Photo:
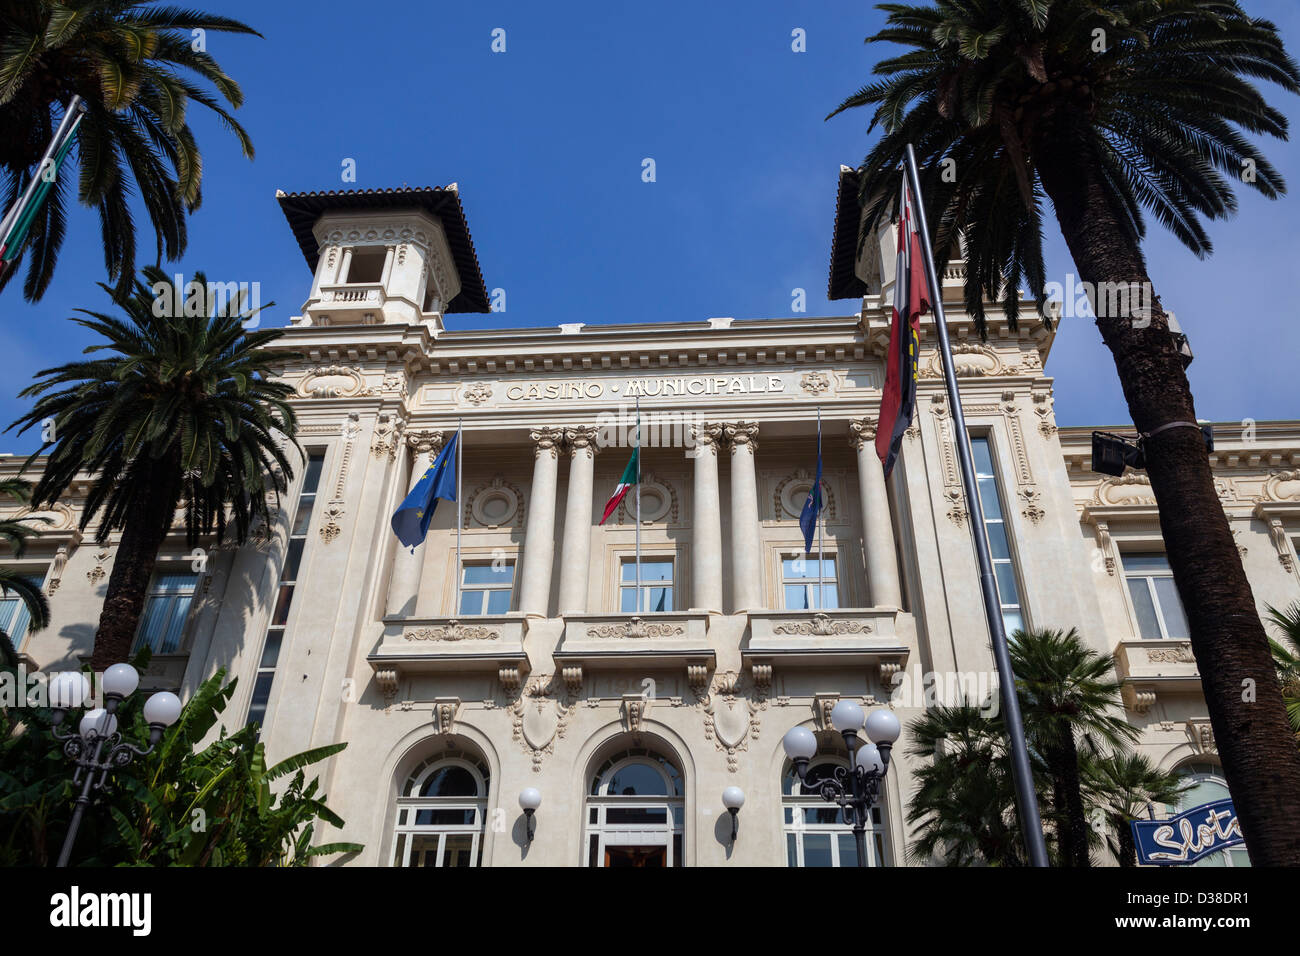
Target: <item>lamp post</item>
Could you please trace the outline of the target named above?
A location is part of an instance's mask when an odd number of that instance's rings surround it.
[[[842,734],[849,754],[849,767],[836,767],[833,776],[811,781],[807,778],[810,760],[817,752],[816,736],[809,729],[799,726],[792,728],[783,739],[783,746],[804,786],[816,788],[825,801],[839,804],[845,824],[853,828],[859,867],[866,866],[865,828],[867,816],[878,797],[881,784],[888,771],[891,748],[901,733],[898,718],[888,709],[877,709],[864,719],[863,709],[856,702],[845,699],[836,703],[831,713],[831,725]],[[865,728],[869,742],[860,745],[858,735]]]
[[[731,817],[731,842],[734,846],[738,833],[738,814],[745,801],[745,794],[741,788],[734,786],[729,786],[723,790],[722,800]]]
[[[178,719],[182,705],[177,695],[165,691],[153,694],[145,703],[143,712],[150,729],[149,745],[143,749],[121,739],[115,714],[123,700],[136,690],[140,676],[131,665],[120,663],[108,668],[103,675],[104,707],[86,710],[76,732],[60,733],[59,728],[70,711],[82,705],[91,690],[85,675],[75,672],[55,674],[51,679],[52,733],[76,768],[72,784],[82,786],[56,866],[62,868],[67,866],[85,809],[90,803],[92,791],[103,788],[110,770],[127,766],[136,757],[151,753],[167,727]]]
[[[519,804],[526,817],[526,834],[527,842],[530,846],[535,836],[535,827],[534,814],[540,805],[542,797],[539,790],[530,786],[519,793]]]

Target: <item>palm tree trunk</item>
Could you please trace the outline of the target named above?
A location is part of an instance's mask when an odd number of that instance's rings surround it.
[[[1124,819],[1120,818],[1116,829],[1119,854],[1119,865],[1124,868],[1135,868],[1137,864],[1136,847],[1133,838],[1129,821]]]
[[[1051,748],[1044,755],[1047,760],[1052,779],[1053,799],[1052,817],[1056,831],[1059,858],[1057,862],[1057,866],[1069,868],[1075,865],[1074,832],[1068,817],[1068,799],[1066,793],[1065,775],[1062,765],[1062,756],[1058,748]]]
[[[1175,426],[1145,440],[1146,468],[1158,506],[1161,527],[1175,581],[1185,610],[1214,735],[1252,862],[1257,865],[1300,865],[1300,803],[1293,798],[1300,789],[1300,755],[1292,739],[1262,622],[1216,490],[1200,430]],[[1051,129],[1039,173],[1083,282],[1141,283],[1152,288],[1138,241],[1129,234],[1086,138],[1066,120]],[[1150,320],[1132,321],[1131,315],[1099,315],[1096,324],[1113,356],[1134,425],[1144,434],[1171,422],[1197,420],[1190,387],[1158,299],[1152,296]]]
[[[1082,795],[1082,787],[1078,764],[1078,754],[1072,731],[1068,728],[1062,732],[1060,765],[1063,776],[1062,785],[1065,799],[1066,823],[1070,831],[1074,857],[1067,865],[1086,868],[1091,866],[1089,847],[1090,832]]]
[[[107,591],[95,637],[90,667],[98,673],[114,663],[126,661],[130,653],[159,551],[172,522],[180,491],[179,466],[168,461],[147,463],[127,480],[146,480],[155,493],[139,497],[126,519],[108,583]]]

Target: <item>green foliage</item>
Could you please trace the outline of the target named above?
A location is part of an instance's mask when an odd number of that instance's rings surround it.
[[[1300,745],[1300,602],[1295,602],[1283,611],[1271,606],[1267,608],[1268,618],[1280,635],[1280,639],[1269,638],[1270,647],[1281,686],[1288,717],[1297,740]]]
[[[75,199],[98,211],[106,266],[117,297],[128,295],[136,267],[136,236],[131,204],[138,197],[155,229],[157,260],[179,258],[187,244],[186,215],[201,205],[202,158],[186,112],[192,102],[212,111],[250,159],[254,151],[248,135],[221,103],[237,108],[244,102],[241,90],[206,49],[207,33],[257,34],[251,27],[232,19],[146,0],[0,0],[0,172],[6,184],[3,202],[8,209],[36,170],[36,164],[74,93],[82,96],[87,109],[65,169],[79,168]],[[31,227],[25,297],[36,302],[47,290],[64,237],[68,196],[65,185],[76,177],[59,174]]]
[[[1075,630],[1016,630],[1009,642],[1035,787],[1044,824],[1058,839],[1048,849],[1055,865],[1085,865],[1090,847],[1101,842],[1082,817],[1101,806],[1118,837],[1119,808],[1130,806],[1120,798],[1121,768],[1135,769],[1126,754],[1138,733],[1124,720],[1119,683],[1113,676],[1113,658],[1088,649]],[[942,859],[950,865],[1024,865],[1027,858],[1016,808],[1005,722],[1000,710],[990,717],[991,708],[969,701],[960,705],[934,708],[908,725],[909,754],[932,758],[917,769],[918,789],[910,801],[907,820],[919,832],[909,851],[915,859]],[[1086,828],[1088,845],[1076,847],[1071,843],[1072,826]]]
[[[1178,774],[1158,768],[1144,755],[1133,753],[1110,753],[1090,756],[1081,761],[1082,776],[1090,805],[1103,813],[1108,827],[1107,846],[1124,867],[1136,866],[1136,851],[1130,827],[1134,820],[1145,819],[1148,805],[1157,803],[1176,804],[1183,792],[1190,787],[1190,783]]]
[[[1285,191],[1284,179],[1242,132],[1287,138],[1286,116],[1268,104],[1251,80],[1263,80],[1300,93],[1300,69],[1286,52],[1273,23],[1249,16],[1232,0],[941,0],[932,4],[881,4],[887,25],[867,42],[901,45],[903,52],[879,60],[872,71],[879,78],[845,99],[830,115],[861,106],[873,110],[868,132],[880,126],[882,135],[863,161],[861,198],[867,213],[861,236],[873,235],[897,202],[906,143],[914,144],[936,256],[965,255],[966,309],[983,332],[986,300],[1001,301],[1008,322],[1015,328],[1022,282],[1027,284],[1045,320],[1042,169],[1068,162],[1095,163],[1108,185],[1117,216],[1134,245],[1145,235],[1144,212],[1153,216],[1199,257],[1213,250],[1202,221],[1223,218],[1237,210],[1233,184],[1242,183],[1273,199]],[[1060,135],[1068,129],[1072,144],[1063,154]]]
[[[246,330],[243,300],[204,301],[195,309],[158,308],[158,288],[169,304],[186,303],[186,290],[156,266],[144,268],[131,297],[120,305],[124,317],[81,309],[76,322],[104,338],[86,352],[108,352],[111,357],[76,362],[37,372],[38,381],[19,394],[38,399],[30,411],[8,427],[23,432],[51,419],[53,435],[37,454],[49,453],[45,468],[31,496],[36,506],[52,504],[86,471],[95,476],[80,520],[83,530],[100,514],[99,539],[122,528],[144,500],[177,488],[190,544],[215,531],[219,543],[233,519],[236,543],[243,543],[255,517],[268,522],[293,471],[279,441],[297,431],[290,385],[270,378],[272,365],[294,357],[265,348],[283,333],[280,329]],[[206,290],[206,275],[197,271],[191,281]]]
[[[40,587],[18,571],[7,567],[0,567],[0,594],[7,595],[12,592],[25,604],[30,618],[29,628],[34,632],[48,625],[50,613],[48,601]],[[16,559],[23,555],[28,539],[40,533],[29,525],[29,521],[49,522],[47,517],[17,519],[9,518],[0,520],[0,541],[7,545]],[[30,484],[20,479],[11,478],[0,480],[0,498],[8,497],[22,505],[30,504]],[[9,635],[0,629],[0,666],[13,666],[16,662],[16,651]]]
[[[327,806],[317,778],[307,779],[304,769],[344,750],[344,743],[309,750],[267,768],[264,745],[258,740],[256,726],[245,726],[231,734],[221,727],[216,738],[203,747],[234,692],[236,681],[223,685],[224,671],[201,684],[154,752],[111,774],[109,787],[87,813],[73,855],[73,865],[224,866],[304,866],[312,857],[360,851],[361,845],[346,843],[311,845],[319,821],[340,828],[344,822]],[[50,711],[0,712],[0,810],[6,822],[0,833],[0,865],[43,865],[58,854],[75,797],[71,788],[72,767],[48,732]],[[126,701],[118,714],[124,738],[146,746],[149,732],[141,713],[143,693]],[[147,652],[133,663],[140,669],[147,660]]]

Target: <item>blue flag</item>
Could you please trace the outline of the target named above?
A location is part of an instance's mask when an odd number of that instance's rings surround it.
[[[818,425],[818,435],[816,477],[800,515],[799,522],[805,541],[805,555],[811,552],[812,542],[817,526],[818,517],[823,505],[821,490],[822,470],[821,427],[819,418]]]
[[[438,499],[455,501],[457,497],[457,463],[459,431],[458,430],[401,504],[392,517],[391,524],[393,531],[404,546],[413,548],[423,542],[430,524]]]

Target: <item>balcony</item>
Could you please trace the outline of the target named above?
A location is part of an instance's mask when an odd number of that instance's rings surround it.
[[[373,670],[385,680],[384,672],[392,672],[393,676],[448,671],[498,671],[512,668],[519,673],[526,672],[526,657],[523,650],[524,620],[519,616],[465,616],[458,618],[437,618],[417,619],[388,617],[384,619],[383,636],[377,648],[367,659]]]
[[[615,667],[643,667],[649,664],[679,665],[685,663],[701,663],[712,667],[714,654],[707,641],[708,615],[703,613],[665,612],[640,615],[618,614],[588,615],[566,618],[563,635],[554,656],[557,664],[572,666],[598,664]]]
[[[304,311],[311,317],[312,325],[326,325],[374,324],[383,322],[383,308],[386,298],[383,286],[376,282],[325,285],[321,286],[319,299],[310,302]]]
[[[1158,693],[1200,693],[1202,688],[1198,668],[1189,641],[1164,639],[1132,639],[1119,642],[1115,650],[1116,670],[1123,684],[1122,693],[1127,706],[1138,713],[1145,713],[1153,706]]]
[[[892,673],[907,662],[908,646],[897,630],[897,617],[904,612],[893,609],[855,608],[820,611],[763,610],[751,612],[749,634],[742,647],[742,655],[747,662],[758,661],[804,664],[822,664],[853,666],[876,665]]]

